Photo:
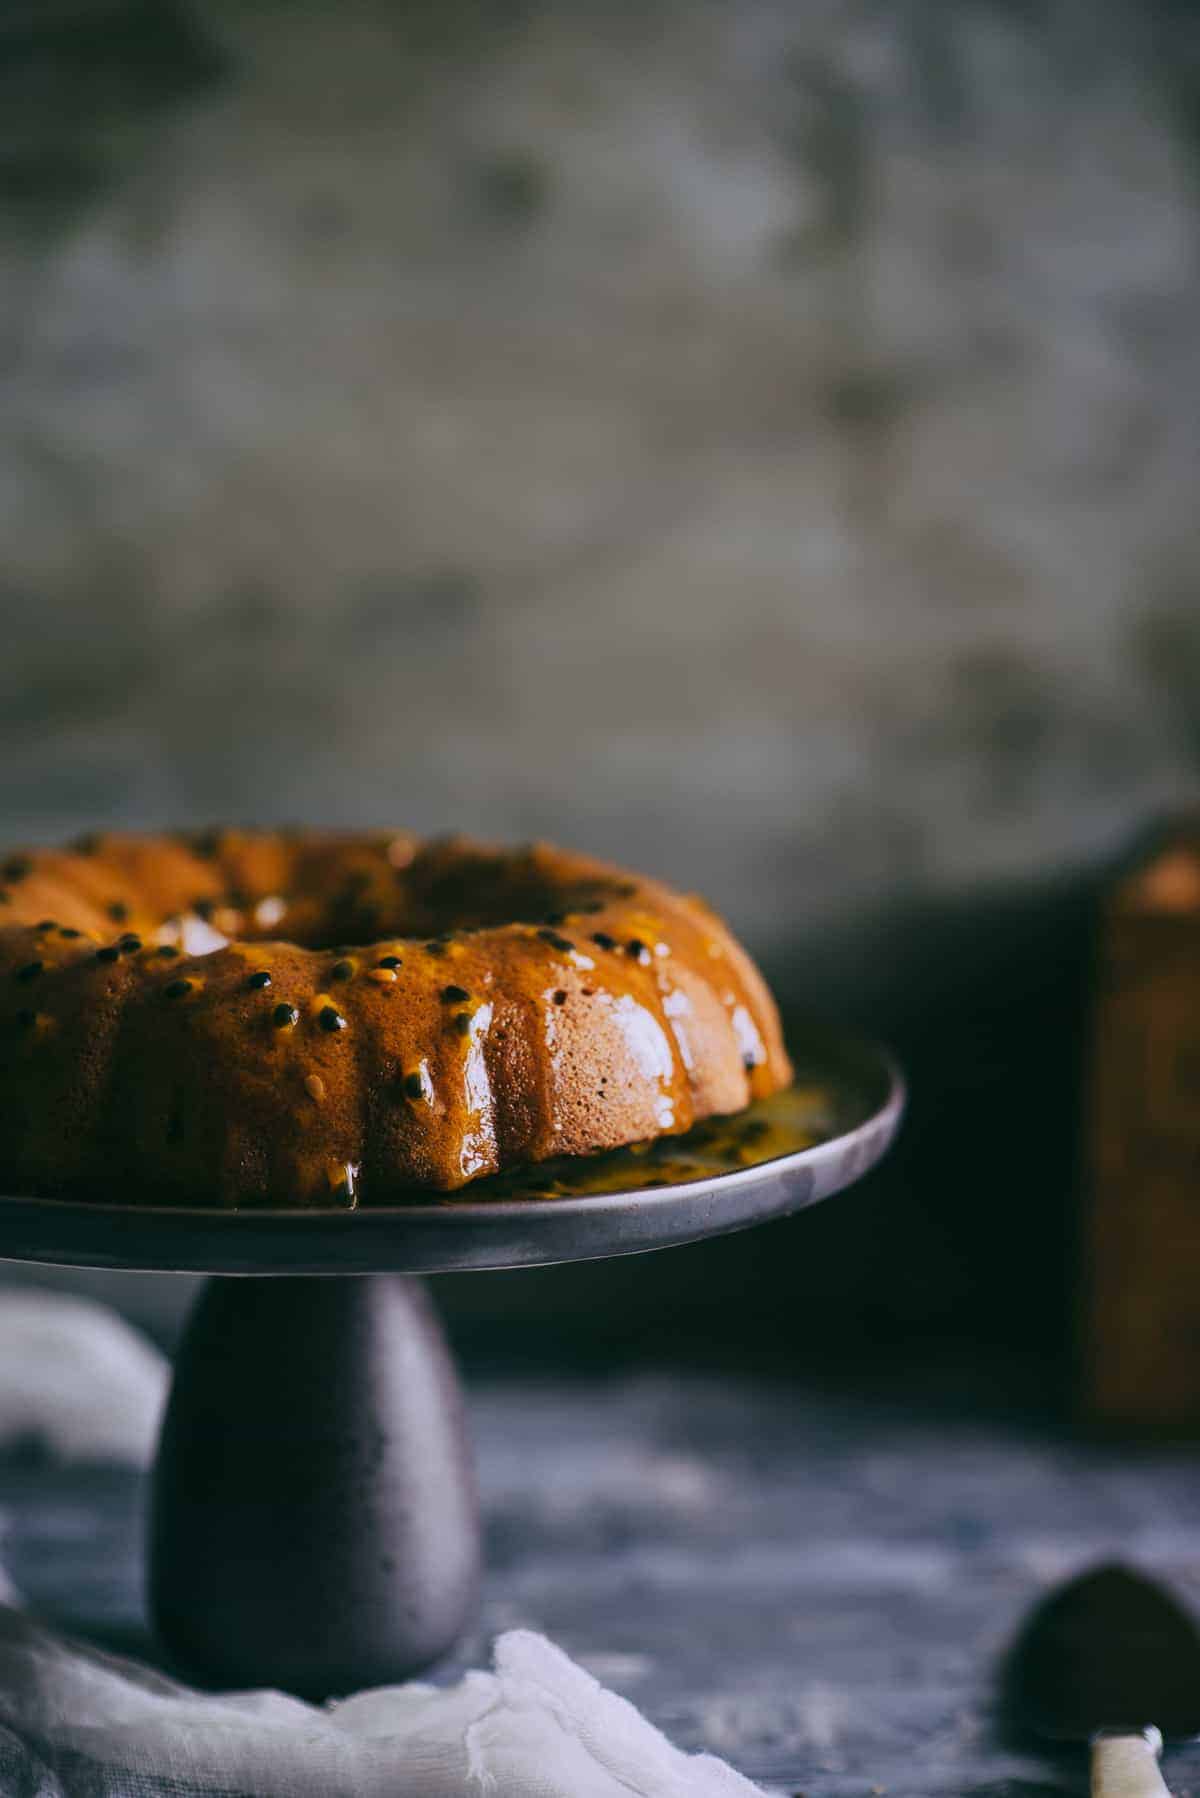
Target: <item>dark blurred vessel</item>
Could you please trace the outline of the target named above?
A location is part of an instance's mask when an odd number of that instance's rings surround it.
[[[1108,1428],[1147,1434],[1200,1434],[1200,816],[1162,830],[1137,854],[1108,897],[1101,918],[1088,1107],[1088,1174],[1081,1225],[1082,1279],[1081,1402],[1086,1420]]]

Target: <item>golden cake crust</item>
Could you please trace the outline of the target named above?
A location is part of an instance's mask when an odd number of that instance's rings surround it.
[[[101,1197],[142,1203],[283,1206],[398,1202],[424,1188],[448,1192],[508,1166],[594,1152],[677,1131],[776,1091],[792,1077],[774,1003],[756,967],[703,901],[589,858],[539,844],[502,850],[461,839],[223,831],[184,836],[104,835],[65,849],[32,849],[0,857],[0,1190]]]

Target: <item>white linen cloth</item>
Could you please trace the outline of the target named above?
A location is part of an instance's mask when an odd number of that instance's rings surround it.
[[[325,1706],[312,1706],[274,1691],[203,1695],[144,1666],[58,1636],[12,1605],[0,1606],[0,1793],[5,1798],[762,1798],[758,1788],[713,1756],[683,1754],[627,1701],[607,1690],[546,1638],[525,1629],[497,1638],[492,1672],[474,1671],[446,1689],[419,1683],[370,1690]],[[51,1450],[72,1458],[148,1461],[166,1384],[166,1363],[119,1318],[94,1302],[59,1293],[0,1290],[0,1447],[36,1434]]]

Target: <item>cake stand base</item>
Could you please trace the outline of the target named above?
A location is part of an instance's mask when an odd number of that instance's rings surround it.
[[[182,1342],[162,1439],[152,1507],[150,1599],[164,1647],[193,1678],[224,1685],[271,1685],[319,1698],[405,1678],[451,1648],[475,1601],[480,1557],[476,1504],[457,1378],[441,1330],[415,1274],[537,1266],[670,1248],[788,1215],[850,1187],[880,1160],[897,1131],[905,1102],[902,1077],[885,1053],[819,1030],[793,1048],[798,1083],[789,1100],[807,1120],[816,1094],[823,1121],[818,1141],[667,1185],[650,1185],[575,1196],[433,1199],[384,1207],[277,1210],[157,1207],[87,1198],[0,1197],[0,1257],[68,1265],[212,1274]]]
[[[429,1665],[454,1644],[476,1601],[480,1556],[477,1504],[458,1379],[424,1284],[411,1277],[381,1274],[364,1277],[217,1278],[202,1291],[179,1351],[154,1482],[148,1575],[152,1616],[166,1654],[191,1678],[219,1686],[275,1686],[316,1700],[403,1678]]]

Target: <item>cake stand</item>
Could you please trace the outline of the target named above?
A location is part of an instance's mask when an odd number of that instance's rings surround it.
[[[150,1608],[164,1649],[175,1665],[202,1682],[229,1686],[274,1685],[313,1699],[403,1679],[450,1649],[474,1607],[481,1563],[476,1497],[458,1379],[420,1274],[522,1267],[623,1255],[695,1241],[795,1212],[851,1185],[882,1157],[897,1130],[904,1103],[902,1078],[885,1053],[838,1038],[820,1036],[796,1053],[798,1079],[829,1093],[829,1135],[813,1147],[681,1184],[563,1198],[460,1199],[357,1210],[209,1211],[46,1199],[0,1198],[0,1258],[78,1266],[209,1273],[179,1348],[153,1485],[149,1553]]]

